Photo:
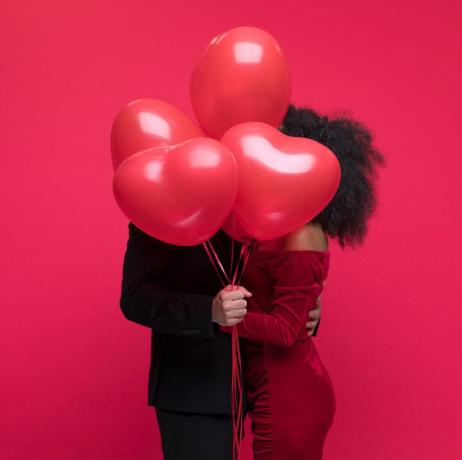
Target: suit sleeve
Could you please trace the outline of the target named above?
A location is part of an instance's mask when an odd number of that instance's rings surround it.
[[[165,243],[149,236],[130,222],[128,226],[129,230],[129,237],[124,257],[122,286],[120,300],[120,308],[127,319],[141,325],[148,327],[157,332],[179,336],[203,338],[209,338],[214,336],[219,326],[212,323],[211,312],[213,296],[209,295],[199,295],[180,292],[172,292],[166,287],[165,279],[176,262],[183,248]]]
[[[302,329],[306,329],[307,315],[308,310],[314,307],[316,299],[322,290],[322,282],[318,281],[320,277],[319,271],[310,255],[302,254],[282,254],[274,261],[275,267],[273,271],[274,279],[274,292],[271,311],[267,313],[249,311],[241,322],[237,326],[239,335],[250,340],[263,342],[280,347],[289,348],[294,344]],[[219,327],[224,332],[231,333],[232,327]],[[251,308],[251,298],[248,304]]]

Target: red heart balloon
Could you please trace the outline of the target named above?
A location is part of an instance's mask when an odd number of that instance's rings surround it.
[[[197,138],[170,148],[149,149],[131,156],[118,167],[114,176],[113,187],[114,195],[119,206],[129,220],[149,235],[171,244],[184,246],[200,244],[208,239],[218,231],[229,214],[237,192],[238,180],[238,172],[235,160],[231,152],[218,141],[207,138]]]
[[[134,154],[149,148],[166,147],[175,145],[186,141],[190,139],[203,136],[201,129],[189,118],[174,106],[157,99],[138,99],[127,104],[117,115],[113,123],[111,134],[112,163],[115,170],[123,160]]]
[[[192,107],[202,127],[208,135],[218,139],[230,128],[239,123],[258,121],[279,127],[288,109],[290,97],[290,78],[288,66],[285,56],[275,38],[265,31],[254,27],[236,27],[214,38],[208,46],[194,67],[191,78],[190,90]]]
[[[237,161],[239,172],[239,188],[234,206],[223,228],[230,236],[241,241],[250,240],[268,240],[280,237],[306,224],[322,210],[333,197],[339,185],[341,172],[339,163],[335,155],[325,146],[311,139],[287,136],[271,126],[263,123],[253,122],[237,125],[226,132],[220,141],[233,152]]]

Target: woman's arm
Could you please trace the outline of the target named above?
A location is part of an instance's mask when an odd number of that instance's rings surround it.
[[[274,292],[271,311],[267,313],[249,311],[242,321],[237,326],[239,335],[250,340],[259,341],[286,348],[293,345],[301,330],[306,328],[307,311],[315,305],[316,299],[322,291],[322,267],[316,255],[303,252],[295,253],[280,253],[273,262]],[[231,333],[232,327],[220,327],[223,332]],[[251,299],[249,305],[251,309]]]

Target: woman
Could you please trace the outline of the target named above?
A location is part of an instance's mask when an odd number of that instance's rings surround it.
[[[336,154],[342,168],[342,177],[338,191],[328,206],[309,223],[295,232],[278,239],[261,243],[251,255],[242,280],[243,290],[248,300],[248,312],[237,326],[240,336],[246,339],[243,343],[246,356],[246,378],[249,413],[252,423],[254,459],[259,460],[321,460],[325,438],[333,422],[336,406],[332,382],[319,356],[312,338],[306,333],[305,326],[309,310],[314,308],[317,297],[321,294],[328,272],[330,260],[328,237],[337,238],[341,247],[361,245],[367,231],[367,223],[376,206],[375,178],[377,166],[385,163],[382,155],[373,147],[370,133],[362,124],[344,117],[331,120],[319,116],[311,109],[298,109],[291,106],[284,120],[282,131],[287,135],[312,138],[324,144]],[[231,327],[220,327],[223,332],[231,332]]]

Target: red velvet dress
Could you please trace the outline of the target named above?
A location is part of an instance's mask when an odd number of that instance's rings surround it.
[[[250,418],[252,423],[254,460],[321,460],[325,438],[333,422],[336,406],[334,390],[330,377],[321,361],[312,338],[306,333],[306,324],[309,310],[315,307],[315,301],[321,292],[329,267],[330,253],[312,250],[290,251],[274,251],[256,250],[251,255],[241,284],[254,294],[248,301],[248,313],[238,326],[239,336],[247,339],[242,341],[246,357],[246,367],[245,371]],[[231,327],[221,327],[223,331],[230,332]]]

